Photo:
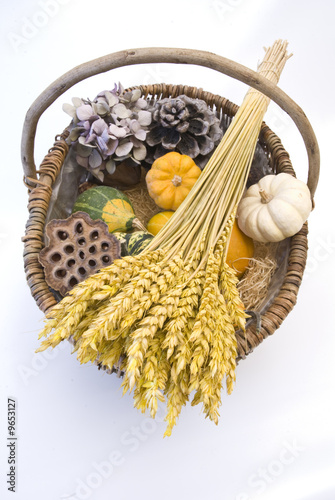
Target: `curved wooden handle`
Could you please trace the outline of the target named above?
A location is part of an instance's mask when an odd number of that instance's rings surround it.
[[[307,183],[313,199],[318,182],[320,165],[320,157],[318,144],[313,130],[308,119],[301,108],[286,94],[274,84],[254,71],[229,59],[214,54],[209,52],[189,49],[169,48],[139,48],[118,52],[95,59],[74,68],[66,73],[55,81],[39,95],[27,112],[23,128],[21,147],[21,156],[25,176],[36,179],[36,169],[34,161],[34,144],[38,120],[45,110],[61,95],[75,84],[89,77],[120,67],[139,64],[157,63],[192,64],[210,68],[234,78],[258,90],[270,98],[284,110],[291,117],[301,134],[307,150],[308,158],[308,178]]]

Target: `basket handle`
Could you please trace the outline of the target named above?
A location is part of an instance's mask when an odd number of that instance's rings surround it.
[[[292,119],[300,132],[306,147],[308,156],[308,178],[307,183],[313,200],[318,181],[320,165],[320,155],[317,140],[309,121],[303,111],[292,99],[273,83],[253,70],[231,60],[206,51],[175,48],[162,48],[140,48],[116,52],[90,61],[80,65],[65,73],[42,92],[29,109],[26,115],[23,128],[21,146],[21,156],[24,173],[28,184],[30,179],[37,179],[36,169],[34,161],[34,144],[38,120],[45,110],[61,95],[77,83],[89,77],[120,67],[139,64],[157,63],[192,64],[210,68],[236,79],[260,91],[281,107]]]

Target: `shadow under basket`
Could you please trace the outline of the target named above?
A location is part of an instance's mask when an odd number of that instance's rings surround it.
[[[23,147],[24,159],[25,181],[29,191],[29,217],[24,238],[24,265],[28,284],[32,295],[41,311],[48,312],[60,299],[49,287],[45,280],[44,270],[39,261],[39,253],[44,247],[44,232],[54,188],[57,179],[60,174],[69,151],[69,146],[65,141],[69,131],[65,130],[61,135],[57,136],[53,146],[43,160],[37,174],[25,166],[33,148],[27,153]],[[238,360],[243,359],[250,353],[266,338],[275,332],[295,305],[299,288],[302,281],[307,255],[307,222],[298,233],[277,245],[274,252],[275,268],[267,287],[266,294],[256,312],[257,322],[254,315],[247,322],[246,332],[236,331],[238,345]],[[227,99],[194,87],[179,85],[156,84],[152,85],[138,86],[141,90],[143,97],[150,99],[173,97],[184,94],[190,97],[204,100],[221,119],[225,115],[232,118],[239,107]],[[289,156],[278,137],[263,123],[259,139],[259,143],[266,153],[272,171],[276,174],[284,172],[295,176]],[[59,91],[57,95],[52,97],[50,103],[68,88]],[[137,189],[146,189],[143,181]]]

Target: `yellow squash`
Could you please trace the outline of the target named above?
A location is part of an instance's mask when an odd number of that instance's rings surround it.
[[[229,243],[226,261],[228,265],[234,269],[238,278],[241,278],[245,271],[249,265],[249,259],[253,258],[254,252],[254,244],[252,239],[248,236],[242,232],[235,219],[230,238]]]
[[[147,229],[150,234],[155,235],[160,231],[167,221],[171,218],[174,213],[173,211],[163,211],[165,212],[160,212],[154,215],[149,221],[147,225]]]

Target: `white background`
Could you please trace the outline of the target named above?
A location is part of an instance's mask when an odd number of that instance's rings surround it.
[[[0,497],[24,500],[50,500],[88,498],[92,500],[212,499],[217,500],[333,500],[335,496],[334,379],[334,253],[335,247],[334,212],[334,25],[335,5],[332,0],[209,0],[129,1],[87,0],[10,0],[1,6],[1,204],[0,243],[1,256],[0,419]],[[308,265],[296,306],[277,332],[238,366],[236,388],[231,396],[224,398],[219,426],[204,419],[198,407],[184,409],[171,438],[162,438],[165,428],[163,407],[156,422],[134,410],[131,396],[121,397],[120,380],[100,372],[93,366],[80,366],[68,345],[49,353],[34,355],[43,317],[32,299],[24,277],[21,238],[27,216],[27,197],[20,160],[20,139],[24,116],[31,103],[51,82],[76,65],[106,54],[125,49],[154,46],[181,47],[207,50],[237,61],[253,69],[263,57],[263,48],[278,38],[287,39],[294,56],[287,62],[279,86],[301,106],[312,123],[320,145],[322,161],[320,181],[316,196],[316,207],[309,219],[310,236]],[[41,118],[36,141],[36,163],[40,162],[58,133],[68,124],[68,118],[60,108],[74,96],[90,97],[120,81],[126,86],[152,82],[181,83],[198,86],[240,103],[246,90],[244,85],[208,69],[159,64],[121,69],[83,82],[62,96]],[[307,159],[302,140],[290,119],[276,105],[271,105],[266,120],[282,140],[291,157],[299,179],[307,179]],[[17,400],[17,492],[7,492],[6,478],[8,449],[6,445],[7,396]]]

